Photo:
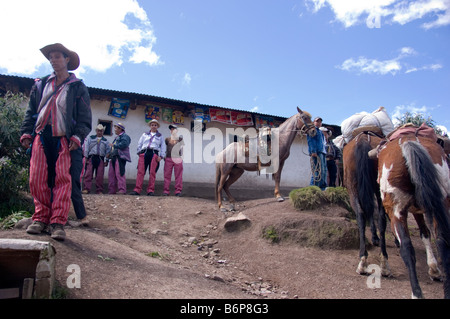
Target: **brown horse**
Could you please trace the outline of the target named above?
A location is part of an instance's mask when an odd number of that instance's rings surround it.
[[[432,253],[428,229],[425,224],[424,214],[430,225],[435,225],[436,243],[445,274],[444,285],[444,298],[450,298],[450,237],[449,204],[450,188],[449,169],[445,154],[441,146],[437,144],[435,139],[408,134],[387,143],[381,148],[378,158],[378,179],[380,187],[383,205],[391,221],[391,228],[400,244],[400,253],[409,273],[413,298],[424,298],[418,281],[415,264],[415,255],[408,229],[407,220],[408,211],[412,212],[420,227],[422,239],[425,244],[430,270],[437,267],[437,263]]]
[[[375,127],[362,127],[353,135],[356,135],[349,143],[344,146],[343,153],[344,177],[344,186],[347,188],[351,205],[356,215],[359,229],[360,240],[359,263],[356,271],[360,274],[368,274],[368,253],[366,249],[366,239],[365,233],[366,223],[371,223],[372,243],[375,245],[380,245],[381,251],[381,272],[383,276],[390,276],[390,271],[389,266],[387,261],[388,257],[386,249],[385,237],[386,221],[386,216],[381,201],[381,197],[379,187],[377,183],[377,167],[378,163],[376,158],[369,158],[368,152],[375,147],[383,140],[382,131]],[[377,230],[374,218],[375,207],[378,207],[378,222],[380,234],[380,239],[377,235]]]
[[[229,189],[232,184],[237,181],[244,171],[259,171],[261,167],[258,162],[253,160],[248,156],[238,156],[242,155],[243,143],[235,142],[230,144],[216,156],[216,176],[215,193],[219,208],[223,211],[227,211],[222,204],[222,198],[221,191],[224,190],[228,197],[232,211],[234,208],[235,200],[230,193]],[[275,139],[272,139],[272,164],[276,164],[272,175],[275,182],[275,187],[274,194],[278,201],[283,201],[284,199],[279,190],[281,174],[285,160],[289,157],[291,146],[297,133],[304,134],[315,135],[316,131],[309,113],[301,110],[297,107],[298,113],[294,115],[281,124],[278,129],[272,129],[273,132],[277,134],[277,143],[274,143]]]

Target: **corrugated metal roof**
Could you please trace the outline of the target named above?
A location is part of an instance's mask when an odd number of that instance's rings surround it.
[[[272,117],[280,119],[286,119],[287,117],[277,115],[267,114],[249,111],[235,108],[218,106],[203,104],[195,102],[185,101],[151,95],[139,93],[122,91],[99,88],[92,87],[88,86],[88,89],[91,95],[94,94],[120,98],[124,98],[132,100],[145,100],[151,102],[156,102],[166,104],[174,105],[184,107],[202,106],[206,107],[222,109],[244,112],[253,114]],[[20,76],[8,75],[0,74],[0,77],[3,77],[16,79],[29,82],[30,88],[34,82],[33,78],[22,77]]]
[[[225,107],[217,106],[185,101],[174,99],[139,93],[129,92],[114,90],[90,87],[88,85],[88,89],[91,95],[94,94],[112,97],[131,99],[138,100],[143,100],[147,101],[179,106],[182,107],[187,107],[200,106],[244,112],[257,115],[272,117],[281,121],[284,121],[287,117],[269,114],[255,112],[239,109],[229,107]],[[11,75],[0,74],[0,78],[2,77],[16,79],[20,81],[29,82],[28,86],[31,87],[34,82],[35,78],[30,78]],[[331,125],[323,123],[323,126],[333,127],[336,134],[336,130],[340,136],[340,127],[336,125]]]

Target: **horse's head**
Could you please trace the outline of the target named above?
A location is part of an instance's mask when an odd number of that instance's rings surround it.
[[[313,137],[317,134],[313,121],[312,123],[311,114],[305,111],[303,111],[297,107],[298,112],[297,119],[297,128],[299,131],[301,135],[307,134],[311,137]]]

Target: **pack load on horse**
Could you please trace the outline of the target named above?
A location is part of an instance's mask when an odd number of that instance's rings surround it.
[[[430,275],[436,279],[441,277],[431,245],[429,228],[433,230],[437,248],[444,272],[444,298],[450,298],[450,185],[449,163],[443,147],[438,143],[438,139],[433,129],[424,124],[419,127],[408,124],[391,133],[383,143],[377,148],[378,160],[378,177],[383,205],[391,221],[391,228],[400,244],[400,253],[409,273],[413,298],[422,298],[423,294],[418,281],[415,264],[415,253],[410,236],[407,221],[408,212],[412,213],[419,226],[421,237],[425,245]]]
[[[381,131],[380,135],[386,136],[394,130],[394,126],[391,120],[384,107],[380,107],[371,113],[363,112],[357,113],[348,118],[341,123],[341,129],[342,135],[336,137],[333,141],[335,145],[341,149],[354,138],[355,130],[362,127],[368,127],[377,128],[376,130],[377,132]]]
[[[390,271],[387,259],[387,255],[385,237],[386,217],[381,200],[381,196],[377,179],[377,174],[378,164],[376,158],[369,158],[369,151],[378,146],[382,141],[393,129],[393,123],[382,106],[371,114],[364,112],[358,113],[343,121],[341,128],[343,135],[333,141],[339,147],[343,148],[344,181],[344,185],[347,189],[349,194],[350,203],[356,215],[359,229],[360,242],[359,259],[360,260],[356,271],[360,274],[368,274],[368,253],[366,247],[365,230],[367,221],[371,224],[372,242],[375,245],[380,245],[381,253],[380,263],[382,276],[390,276]],[[375,209],[377,209],[378,214],[378,223],[380,234],[379,238],[377,234],[377,228],[375,222]]]
[[[222,189],[227,194],[232,211],[234,207],[235,200],[230,193],[229,189],[232,184],[237,181],[244,171],[254,171],[259,172],[263,170],[267,173],[271,174],[275,182],[275,187],[274,194],[278,201],[283,201],[284,199],[279,190],[281,174],[285,160],[290,156],[290,149],[297,133],[315,135],[316,133],[314,125],[308,112],[303,111],[297,107],[298,113],[290,117],[277,128],[260,131],[257,143],[252,143],[251,137],[241,141],[231,143],[216,156],[216,174],[215,193],[219,208],[222,212],[227,210],[222,203]]]

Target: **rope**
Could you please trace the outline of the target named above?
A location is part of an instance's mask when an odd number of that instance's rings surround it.
[[[314,163],[314,160],[312,156],[310,158],[311,170],[314,182],[318,182],[322,179],[321,174],[322,170],[321,169],[321,161],[319,157],[316,157],[316,163]]]

